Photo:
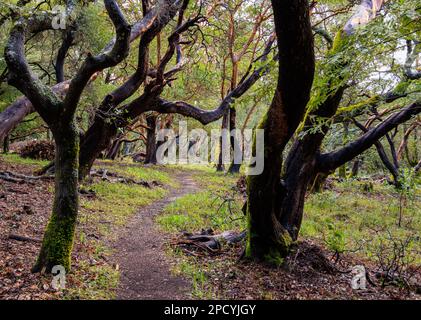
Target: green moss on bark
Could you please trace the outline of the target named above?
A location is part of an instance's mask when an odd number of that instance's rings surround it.
[[[34,272],[50,272],[55,265],[62,265],[68,272],[71,266],[70,262],[78,210],[78,191],[79,139],[76,126],[72,122],[69,127],[62,126],[55,132],[56,148],[56,154],[55,167],[56,171],[55,182],[55,197],[52,215],[46,229],[42,245],[38,259],[32,270]]]
[[[279,168],[282,164],[282,157],[280,153],[278,159],[275,152],[265,144],[265,170],[261,175],[253,176],[248,176],[247,181],[248,202],[247,209],[248,233],[247,243],[245,253],[245,258],[264,262],[273,265],[278,266],[283,263],[283,259],[288,255],[292,242],[292,238],[277,220],[275,211],[273,197],[276,197],[274,185],[278,185],[280,177]],[[265,130],[267,126],[268,114],[265,114],[257,128]],[[256,150],[256,137],[254,137],[253,150]]]
[[[245,258],[267,263],[274,266],[280,266],[284,262],[284,258],[287,257],[294,242],[288,232],[279,225],[275,229],[274,226],[267,225],[267,230],[256,230],[253,225],[253,221],[249,212],[248,217],[248,235],[245,253]]]
[[[59,265],[63,266],[69,272],[71,265],[70,259],[73,246],[73,242],[76,222],[76,216],[62,217],[55,213],[53,213],[47,226],[42,245],[41,252],[33,269],[34,272],[43,271],[44,268],[47,273],[51,271],[52,267]]]

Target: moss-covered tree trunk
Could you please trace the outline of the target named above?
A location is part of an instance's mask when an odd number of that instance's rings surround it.
[[[54,131],[54,137],[56,142],[55,177],[55,195],[52,214],[48,223],[44,236],[41,249],[36,263],[32,270],[34,272],[51,271],[52,267],[59,265],[63,266],[66,270],[70,270],[71,255],[78,210],[78,177],[79,155],[79,136],[74,123],[59,125]]]
[[[342,55],[356,27],[365,24],[375,16],[375,12],[380,9],[382,1],[363,1],[355,14],[337,34],[329,56],[337,56],[327,66],[327,77],[322,81],[325,87],[315,92],[317,104],[308,106],[307,116],[304,122],[304,134],[292,146],[283,169],[281,156],[287,143],[291,139],[304,115],[310,92],[314,62],[311,57],[312,41],[308,35],[311,28],[308,22],[307,1],[278,1],[272,0],[279,51],[279,63],[278,84],[274,99],[261,128],[265,129],[264,170],[262,175],[248,177],[248,209],[249,233],[246,252],[246,257],[278,264],[288,252],[293,241],[297,240],[303,217],[305,196],[313,177],[320,173],[328,175],[370,147],[381,137],[397,125],[409,119],[411,114],[416,112],[417,103],[413,104],[370,132],[336,152],[321,155],[320,150],[323,140],[330,128],[327,122],[317,130],[308,130],[317,126],[317,119],[330,119],[337,111],[348,81],[346,69],[350,59]]]
[[[248,215],[250,232],[246,256],[256,258],[274,264],[280,264],[283,258],[288,255],[292,244],[297,240],[303,217],[305,197],[310,184],[317,173],[315,169],[316,163],[315,150],[317,146],[311,142],[298,140],[291,149],[283,169],[282,151],[269,146],[265,146],[265,171],[262,175],[249,177],[248,184],[249,201],[248,206]]]
[[[291,210],[300,209],[303,203],[301,193],[297,197],[292,193],[296,190],[291,189],[287,192],[285,184],[281,179],[283,163],[282,155],[285,148],[303,117],[310,96],[310,92],[313,80],[315,64],[314,56],[313,39],[309,17],[309,9],[307,0],[291,1],[278,1],[272,0],[272,4],[279,51],[279,60],[278,81],[275,95],[267,113],[259,128],[264,130],[265,141],[264,150],[264,172],[260,175],[248,176],[248,203],[247,207],[248,225],[249,230],[245,258],[268,262],[272,264],[279,265],[287,254],[293,241],[292,234],[288,229],[295,229],[288,225],[290,218],[285,224],[282,215],[282,207],[287,205]],[[292,188],[301,188],[306,189],[306,184],[297,184]]]
[[[282,164],[282,151],[267,145],[265,147],[265,166],[264,171],[261,175],[251,176],[248,177],[247,185],[248,201],[247,205],[248,233],[247,245],[245,254],[246,258],[250,258],[260,261],[265,261],[277,265],[281,263],[283,258],[287,253],[291,244],[292,240],[285,228],[280,223],[278,219],[278,214],[280,207],[280,199],[283,193],[283,187],[280,179]],[[268,138],[267,117],[262,123],[258,129],[265,129],[265,141]]]
[[[32,34],[37,34],[52,27],[53,16],[44,13],[40,15],[36,13],[32,14],[28,17],[23,17],[12,27],[5,50],[5,58],[9,71],[8,83],[16,87],[29,99],[36,110],[52,131],[56,144],[55,173],[55,195],[52,214],[46,229],[40,253],[32,272],[44,271],[49,272],[56,265],[64,266],[66,270],[70,270],[70,261],[78,210],[78,180],[79,158],[79,133],[76,126],[75,114],[83,92],[93,75],[108,68],[115,66],[128,56],[131,32],[131,28],[115,0],[104,0],[105,9],[116,30],[115,42],[109,50],[96,56],[89,54],[79,68],[74,77],[70,82],[67,94],[63,99],[59,97],[35,75],[27,62],[25,54],[25,45],[27,37]],[[67,1],[67,12],[71,12],[76,5],[76,1]]]

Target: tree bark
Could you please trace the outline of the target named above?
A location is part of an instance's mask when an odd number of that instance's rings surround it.
[[[0,114],[0,143],[3,141],[4,137],[8,135],[27,116],[35,111],[35,110],[30,100],[26,97],[20,97]],[[134,24],[131,30],[130,42],[133,42],[148,31],[151,27],[152,22],[154,22],[160,10],[155,10],[154,12],[150,12],[143,18],[141,20]],[[64,97],[67,93],[70,81],[65,81],[60,83],[59,83],[51,88],[57,95]],[[113,47],[116,42],[115,38],[103,48],[102,53],[108,53]],[[91,80],[97,79],[96,74]]]
[[[278,82],[274,98],[267,114],[258,128],[265,130],[264,170],[262,174],[248,177],[248,201],[247,210],[249,230],[245,257],[278,265],[282,262],[282,258],[288,253],[292,240],[291,235],[280,221],[281,201],[285,192],[284,183],[280,180],[282,168],[282,152],[302,119],[309,97],[314,74],[315,63],[314,58],[313,37],[309,17],[308,1],[303,0],[297,1],[272,1],[279,52],[279,59]]]
[[[146,152],[145,164],[156,164],[157,162],[156,152],[157,152],[156,130],[157,126],[157,116],[155,115],[151,115],[146,118],[146,119],[148,127],[147,131],[147,135]]]
[[[118,139],[115,139],[111,146],[106,155],[106,159],[113,160],[114,160],[119,156],[121,148],[122,142],[123,142],[121,138],[116,138]]]
[[[3,147],[3,153],[5,154],[9,153],[10,149],[10,136],[6,136],[5,140],[4,138]]]
[[[54,67],[55,71],[56,79],[57,84],[65,81],[65,70],[64,72],[65,62],[66,56],[71,46],[73,45],[75,29],[74,31],[72,26],[66,33],[64,36],[62,44],[59,50],[58,51]]]
[[[231,133],[234,133],[237,128],[236,123],[236,110],[233,106],[230,110],[230,127]],[[234,152],[241,147],[242,147],[241,141],[238,141],[237,136],[233,134],[230,138],[232,152]],[[235,163],[235,157],[233,157],[233,160],[228,170],[228,172],[232,174],[236,174],[240,172],[241,166],[241,164],[239,164]]]
[[[390,161],[387,155],[381,142],[380,141],[376,141],[373,146],[375,146],[381,161],[393,177],[393,184],[396,186],[400,185],[399,184],[399,167],[396,167],[396,165]],[[359,123],[354,119],[354,123],[362,132],[367,133],[369,130],[361,124]]]
[[[414,116],[421,112],[421,101],[417,100],[393,115],[373,129],[372,129],[359,138],[340,149],[332,152],[320,155],[318,161],[320,170],[326,172],[338,167],[343,164],[351,160],[369,148],[390,131],[394,129],[399,125],[409,120]]]
[[[55,130],[54,136],[56,143],[55,176],[55,195],[52,214],[48,223],[44,236],[41,249],[36,263],[31,272],[40,272],[44,270],[50,272],[53,267],[57,265],[63,266],[66,270],[70,270],[71,265],[70,260],[72,249],[78,209],[78,181],[79,147],[79,134],[73,122],[72,125],[64,124]]]
[[[102,151],[109,148],[112,140],[117,134],[119,128],[112,122],[107,122],[104,118],[97,114],[93,123],[82,137],[80,149],[80,158],[79,179],[81,180],[89,174],[94,162],[99,156]]]
[[[240,97],[246,93],[268,70],[268,64],[257,68],[252,72],[246,76],[242,80],[235,89],[230,92],[221,102],[217,108],[213,110],[202,109],[180,101],[172,102],[159,98],[160,92],[152,92],[148,89],[139,97],[130,103],[119,108],[119,114],[118,119],[113,119],[113,108],[110,109],[109,105],[121,100],[127,93],[122,95],[124,85],[106,98],[97,112],[91,125],[85,134],[81,141],[80,164],[79,176],[80,180],[87,176],[95,160],[100,154],[104,150],[109,148],[112,140],[115,138],[119,127],[125,126],[145,112],[154,111],[163,114],[179,114],[184,116],[193,118],[205,125],[218,120],[226,114],[235,99]],[[257,61],[266,62],[276,37],[271,36],[266,45],[263,53]],[[129,88],[137,87],[131,84],[132,80],[128,80]],[[145,55],[140,52],[139,55],[142,56],[139,60],[144,59]],[[226,116],[223,121],[229,121]]]
[[[225,166],[223,162],[224,156],[223,151],[224,153],[223,144],[224,139],[223,137],[224,133],[229,127],[229,119],[230,111],[228,110],[224,113],[221,126],[221,134],[219,146],[219,154],[218,158],[217,169],[216,167],[217,172],[222,172],[225,170]]]
[[[352,168],[351,174],[351,178],[355,178],[358,177],[359,172],[361,163],[362,161],[361,159],[357,158],[354,162]]]

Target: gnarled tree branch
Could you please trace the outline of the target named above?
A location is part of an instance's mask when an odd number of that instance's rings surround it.
[[[318,157],[317,166],[318,170],[322,172],[330,172],[343,165],[368,149],[382,137],[402,123],[407,121],[421,112],[421,101],[419,99],[399,112],[391,116],[375,128],[369,131],[358,139],[350,143],[342,149],[321,155]]]

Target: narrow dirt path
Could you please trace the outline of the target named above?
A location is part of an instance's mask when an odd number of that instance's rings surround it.
[[[115,252],[115,260],[119,264],[121,272],[120,284],[117,293],[117,299],[124,300],[169,300],[188,299],[188,294],[191,286],[189,282],[183,278],[174,276],[170,270],[170,265],[164,251],[164,237],[155,224],[154,217],[161,213],[165,207],[179,198],[185,195],[196,192],[199,188],[191,177],[191,173],[180,173],[175,177],[181,186],[179,189],[171,189],[169,194],[163,199],[141,209],[129,222],[126,227],[120,234],[119,239],[114,246]]]

